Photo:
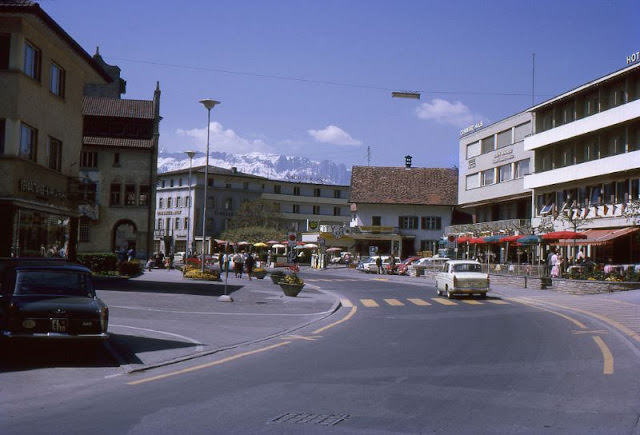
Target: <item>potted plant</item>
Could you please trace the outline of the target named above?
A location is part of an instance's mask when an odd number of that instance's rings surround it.
[[[278,270],[273,270],[275,271],[271,271],[270,276],[274,284],[279,284],[279,283],[285,276],[286,275],[284,271]]]
[[[297,265],[289,266],[290,273],[285,275],[278,284],[279,284],[286,296],[296,297],[300,292],[304,286],[304,280],[297,275],[299,269]]]
[[[267,271],[264,268],[260,267],[258,267],[253,269],[252,274],[258,279],[265,279],[263,278],[267,275]]]

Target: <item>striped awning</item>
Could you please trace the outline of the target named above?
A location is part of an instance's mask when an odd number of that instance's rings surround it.
[[[581,233],[587,236],[585,239],[571,240],[566,240],[556,243],[552,243],[553,245],[562,246],[587,245],[606,245],[612,243],[616,239],[633,233],[639,230],[640,228],[634,227],[624,227],[626,228],[604,229],[590,229]]]

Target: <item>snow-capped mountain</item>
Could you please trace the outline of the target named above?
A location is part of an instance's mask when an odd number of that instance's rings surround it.
[[[343,164],[337,164],[328,160],[320,161],[313,161],[304,157],[289,156],[274,154],[259,153],[239,154],[230,154],[222,152],[213,152],[210,156],[209,162],[211,166],[226,168],[236,167],[239,172],[260,176],[275,180],[298,181],[323,184],[350,185],[351,171]],[[183,153],[169,153],[160,151],[158,158],[158,173],[189,168],[189,158]],[[193,157],[193,167],[205,165],[206,157],[200,153]]]

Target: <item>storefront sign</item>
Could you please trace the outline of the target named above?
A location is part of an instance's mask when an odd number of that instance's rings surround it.
[[[631,54],[626,57],[627,62],[627,66],[628,65],[638,62],[640,59],[640,51],[638,51],[636,52]]]
[[[513,148],[508,148],[510,149],[504,149],[496,152],[493,157],[493,163],[496,163],[512,159],[516,156],[513,155]]]
[[[19,179],[19,188],[20,192],[29,193],[33,193],[36,197],[49,200],[52,199],[63,200],[67,200],[67,193],[65,192],[40,183],[32,179]]]
[[[171,211],[158,211],[157,214],[160,215],[181,215],[183,211],[179,210],[173,210]]]
[[[460,137],[461,137],[467,134],[474,132],[474,131],[483,127],[483,121],[480,121],[467,127],[461,130],[460,131]]]

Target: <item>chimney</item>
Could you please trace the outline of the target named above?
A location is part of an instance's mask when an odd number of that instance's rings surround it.
[[[407,169],[411,168],[412,162],[412,157],[411,155],[407,155],[404,157],[405,161],[405,168]]]
[[[237,167],[231,167],[231,170],[233,174],[236,174],[237,172]]]

